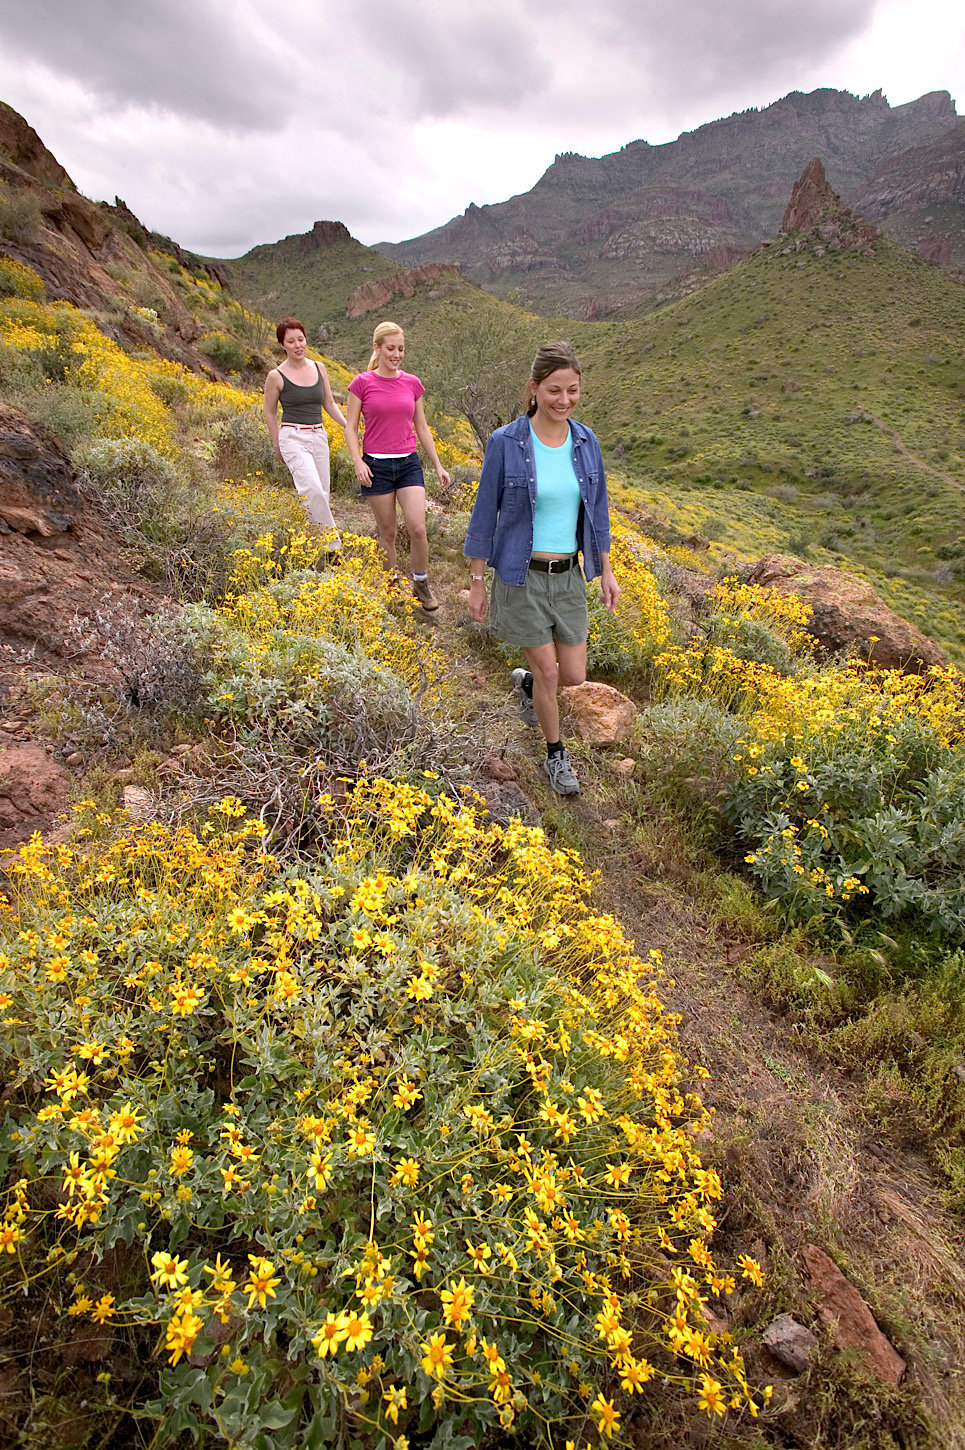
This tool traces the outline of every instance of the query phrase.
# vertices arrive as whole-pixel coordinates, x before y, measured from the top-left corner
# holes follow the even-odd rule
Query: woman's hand
[[[357,481],[362,488],[369,488],[372,484],[372,472],[370,467],[360,458],[355,464],[355,470]]]
[[[607,610],[612,613],[615,608],[621,592],[620,587],[616,580],[608,561],[603,563],[601,577],[601,594],[603,602]]]
[[[469,615],[474,621],[481,623],[485,621],[488,611],[488,597],[485,580],[472,580],[470,586],[467,607]]]
[[[451,480],[449,472],[440,466],[436,471],[440,486],[446,491],[450,488]]]

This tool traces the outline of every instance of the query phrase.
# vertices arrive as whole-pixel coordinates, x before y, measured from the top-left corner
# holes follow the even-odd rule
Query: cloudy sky
[[[472,202],[498,201],[533,185],[559,150],[598,156],[638,137],[656,144],[735,110],[768,104],[790,90],[829,85],[865,94],[881,86],[893,105],[935,89],[949,89],[965,114],[965,9],[960,0],[675,0],[395,0],[290,0],[270,8],[244,0],[0,0],[0,96],[27,118],[86,194],[98,199],[121,195],[147,224],[208,255],[235,256],[257,242],[308,229],[317,218],[342,219],[362,241],[399,240],[440,224]]]

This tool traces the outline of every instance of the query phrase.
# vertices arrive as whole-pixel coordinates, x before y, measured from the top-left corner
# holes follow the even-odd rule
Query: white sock
[[[419,582],[426,581],[428,576],[427,573],[421,573],[413,572],[412,577],[414,582]]]

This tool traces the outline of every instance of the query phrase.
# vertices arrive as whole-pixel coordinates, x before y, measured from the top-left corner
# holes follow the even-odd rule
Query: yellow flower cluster
[[[756,1403],[733,1345],[706,1329],[702,1299],[735,1291],[734,1277],[716,1271],[708,1245],[721,1183],[700,1161],[693,1137],[709,1115],[685,1084],[672,1021],[659,1003],[659,951],[641,962],[616,921],[588,908],[590,881],[573,852],[554,850],[538,829],[488,824],[472,806],[406,783],[360,783],[340,810],[331,802],[329,849],[310,874],[284,870],[259,849],[260,825],[238,823],[239,802],[223,801],[200,832],[151,824],[114,831],[84,805],[73,844],[46,847],[37,838],[9,861],[16,892],[6,915],[0,969],[6,1049],[25,1075],[9,1101],[4,1147],[13,1170],[0,1229],[3,1270],[11,1284],[56,1277],[118,1230],[148,1247],[149,1278],[119,1301],[78,1286],[71,1312],[159,1326],[168,1365],[165,1396],[177,1396],[189,1355],[207,1355],[210,1402],[230,1408],[233,1384],[254,1370],[270,1415],[276,1335],[313,1373],[308,1417],[341,1403],[375,1444],[392,1444],[423,1401],[484,1426],[582,1423],[588,1406],[605,1436],[620,1424],[612,1386],[638,1393],[652,1375],[753,1410]],[[662,1275],[659,1256],[686,1254],[695,1268]],[[294,1418],[286,1444],[297,1445],[307,1423]],[[39,1107],[32,1084],[39,1069],[47,1091]],[[249,1433],[258,1403],[244,1404]]]
[[[279,639],[302,636],[331,638],[397,675],[412,691],[441,679],[445,669],[444,657],[427,645],[410,623],[418,607],[408,592],[402,593],[385,572],[375,540],[343,532],[343,567],[301,581],[293,592],[281,594],[272,587],[294,571],[314,571],[327,545],[321,533],[297,532],[284,542],[272,534],[262,535],[251,549],[241,549],[232,556],[233,568],[221,613],[248,640],[253,668]],[[315,666],[306,658],[302,679],[309,681]]]

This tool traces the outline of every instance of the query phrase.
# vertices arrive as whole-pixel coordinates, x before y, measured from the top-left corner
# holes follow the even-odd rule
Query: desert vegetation
[[[964,1180],[963,687],[954,666],[912,677],[817,654],[799,601],[736,579],[733,529],[755,516],[710,483],[730,546],[691,552],[646,534],[631,509],[667,497],[688,524],[687,469],[712,467],[678,427],[618,459],[613,558],[625,592],[616,618],[591,598],[591,673],[625,691],[637,708],[624,759],[577,744],[588,788],[578,811],[548,799],[507,703],[505,654],[460,618],[461,543],[478,463],[455,419],[438,418],[441,452],[460,482],[429,514],[447,609],[432,628],[382,569],[332,433],[345,562],[335,571],[270,457],[252,392],[114,343],[79,309],[46,301],[37,275],[14,262],[0,268],[0,373],[6,398],[69,445],[81,491],[165,601],[153,620],[129,622],[93,612],[73,626],[111,668],[97,678],[28,669],[15,694],[19,716],[78,777],[61,839],[35,838],[4,858],[0,1002],[6,1080],[0,1292],[42,1345],[14,1375],[4,1424],[22,1445],[396,1446],[684,1444],[938,1447],[963,1428],[907,1304],[916,1288],[952,1344],[963,1342],[965,1287],[954,1267]],[[848,1063],[836,1134],[787,1115],[786,1140],[820,1179],[862,1113],[897,1162],[913,1136],[930,1212],[929,1271],[884,1287],[832,1211],[847,1195],[826,1193],[812,1231],[858,1280],[916,1373],[885,1390],[822,1329],[809,1370],[789,1388],[760,1349],[760,1330],[780,1311],[809,1315],[809,1294],[795,1274],[790,1188],[766,1190],[748,1125],[708,1074],[728,1034],[693,984],[710,957],[729,997],[782,1015],[764,1058],[816,1119],[821,1064]],[[509,768],[539,826],[482,794],[493,760]],[[694,562],[714,571],[704,610],[687,616],[677,582]],[[750,1036],[741,1071],[758,1070]]]

